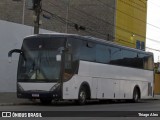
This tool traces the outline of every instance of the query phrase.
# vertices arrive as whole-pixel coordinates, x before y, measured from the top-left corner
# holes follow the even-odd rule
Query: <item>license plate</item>
[[[32,94],[32,97],[39,97],[39,94]]]

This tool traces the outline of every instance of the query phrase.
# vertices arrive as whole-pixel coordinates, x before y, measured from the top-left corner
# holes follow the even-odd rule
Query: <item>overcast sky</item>
[[[146,39],[147,37],[146,43],[146,47],[150,47],[148,48],[146,48],[146,50],[154,53],[154,58],[155,60],[153,61],[158,62],[160,62],[160,4],[160,0],[148,0],[147,18],[147,32]],[[159,50],[159,51],[157,51],[149,49],[150,48],[154,49]]]

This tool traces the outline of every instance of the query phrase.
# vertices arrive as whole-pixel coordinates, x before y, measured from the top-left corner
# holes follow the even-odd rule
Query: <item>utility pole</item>
[[[22,20],[22,24],[24,24],[25,12],[25,8],[26,0],[23,0],[23,9]]]
[[[68,0],[67,3],[67,7],[66,20],[66,28],[65,32],[68,33],[68,18],[69,12],[70,0]]]
[[[33,2],[35,3],[33,5],[35,6],[33,6],[35,14],[34,27],[34,34],[39,34],[40,18],[40,15],[42,10],[41,9],[41,0],[34,0]]]

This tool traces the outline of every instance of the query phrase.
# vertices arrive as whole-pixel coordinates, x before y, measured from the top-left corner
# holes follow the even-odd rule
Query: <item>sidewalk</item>
[[[33,101],[26,99],[21,99],[17,98],[17,96],[15,92],[14,93],[10,92],[11,93],[6,92],[2,92],[4,93],[0,92],[0,106],[3,106],[8,105],[6,106],[10,105],[14,105],[27,104],[32,104],[33,102]],[[154,98],[151,98],[155,100],[160,100],[160,95],[155,95]]]
[[[0,106],[10,105],[14,105],[23,104],[32,103],[32,101],[25,99],[18,99],[16,93],[14,92],[0,92]]]
[[[154,97],[153,99],[157,100],[155,99],[160,100],[160,95],[154,95]]]

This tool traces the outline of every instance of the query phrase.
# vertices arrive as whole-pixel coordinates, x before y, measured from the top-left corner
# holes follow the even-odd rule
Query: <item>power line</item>
[[[88,19],[86,19],[86,16],[88,16],[88,14],[85,14],[84,13],[82,14],[82,11],[79,10],[77,9],[72,7],[74,9],[77,11],[81,13],[77,13],[78,12],[70,11],[70,13],[75,14],[75,15],[78,15],[78,16],[81,15],[81,16],[84,16],[83,19],[86,19],[86,21],[90,22],[91,23],[95,25],[96,23],[93,22],[92,20],[88,20]],[[53,6],[56,7],[61,10],[61,9],[65,9],[55,4],[54,4],[53,3],[49,2],[51,6]],[[85,16],[84,16],[85,15]]]
[[[141,2],[145,5],[144,6],[133,1],[134,0],[128,0],[130,1],[136,5],[140,6],[141,7],[146,9],[146,3],[142,2],[144,1],[139,0]],[[137,1],[138,1],[138,0],[137,0]]]
[[[88,29],[90,29],[90,31],[93,31],[97,33],[100,33],[103,34],[106,37],[107,36],[107,39],[108,39],[108,34],[105,34],[105,33],[99,32],[94,29],[92,29],[88,27]],[[56,5],[50,2],[49,2],[52,6],[56,7],[61,10],[61,9],[65,9],[59,6],[59,5]],[[85,14],[85,12],[83,14],[78,14],[78,17],[80,15],[82,16],[82,15],[86,15],[84,16],[85,20],[87,15],[88,16],[88,14]],[[87,19],[87,21],[88,21],[94,25],[97,23],[93,23],[93,21],[90,21]],[[82,11],[79,11],[77,8],[76,11],[78,11],[79,12],[82,13]],[[73,19],[77,19],[79,21],[79,19],[77,17]],[[75,14],[75,12],[71,11],[72,13]],[[74,10],[75,8],[72,7]],[[76,13],[77,13],[77,12]],[[77,15],[77,14],[76,15]],[[86,26],[86,25],[85,25]],[[111,35],[110,36],[111,36]],[[112,38],[113,38],[113,37]]]
[[[160,7],[160,5],[154,4],[156,3],[151,2],[151,0],[149,0],[150,3],[158,7]]]
[[[62,21],[59,21],[65,24],[66,24],[66,19],[57,15],[50,12],[46,10],[42,9],[43,11],[48,13],[52,15],[52,17],[57,18]],[[114,39],[119,40],[125,42],[129,44],[135,45],[135,43],[130,42],[120,38],[117,37]],[[74,27],[74,25],[77,24],[69,20],[67,20],[69,24],[69,26]],[[154,49],[155,48],[145,47],[151,50],[157,51],[160,52],[160,50]],[[93,30],[94,29],[86,28],[91,31],[97,32],[98,31]],[[98,33],[102,35],[106,35],[105,36],[107,35],[99,32]],[[91,34],[94,34],[88,31],[84,31]]]
[[[160,50],[148,47],[145,48],[155,51],[160,52]]]
[[[137,9],[138,10],[142,12],[146,12],[146,11],[138,7],[136,7],[126,2],[128,0],[119,0],[125,4]]]
[[[107,24],[117,28],[128,33],[136,35],[147,39],[154,42],[160,43],[160,41],[150,38],[147,38],[147,37],[133,32],[120,27],[110,23],[102,19],[97,17],[85,12],[74,7],[71,7],[78,11],[84,14],[93,18],[101,21]],[[50,4],[54,5],[53,4],[53,3],[50,2]],[[100,0],[98,0],[98,1],[99,1]],[[63,3],[64,3],[64,2],[63,1]]]
[[[158,29],[160,29],[160,27],[158,27],[152,24],[148,23],[147,22],[135,17],[124,12],[116,8],[109,5],[105,3],[100,0],[96,0],[106,6],[118,11],[130,17],[140,21],[144,23],[149,25]]]
[[[74,27],[79,24],[76,23],[72,21],[67,19],[66,21],[66,18],[61,17],[48,11],[44,9],[41,10],[48,13],[51,15],[52,15],[53,18],[56,18],[61,22],[65,24],[67,23],[65,22],[67,22],[69,26]],[[89,31],[95,32],[106,37],[107,35],[103,33],[97,31],[88,27],[84,26],[85,28],[87,30],[91,30]],[[79,25],[82,29],[83,26],[81,25]],[[85,30],[84,32],[86,32]]]

